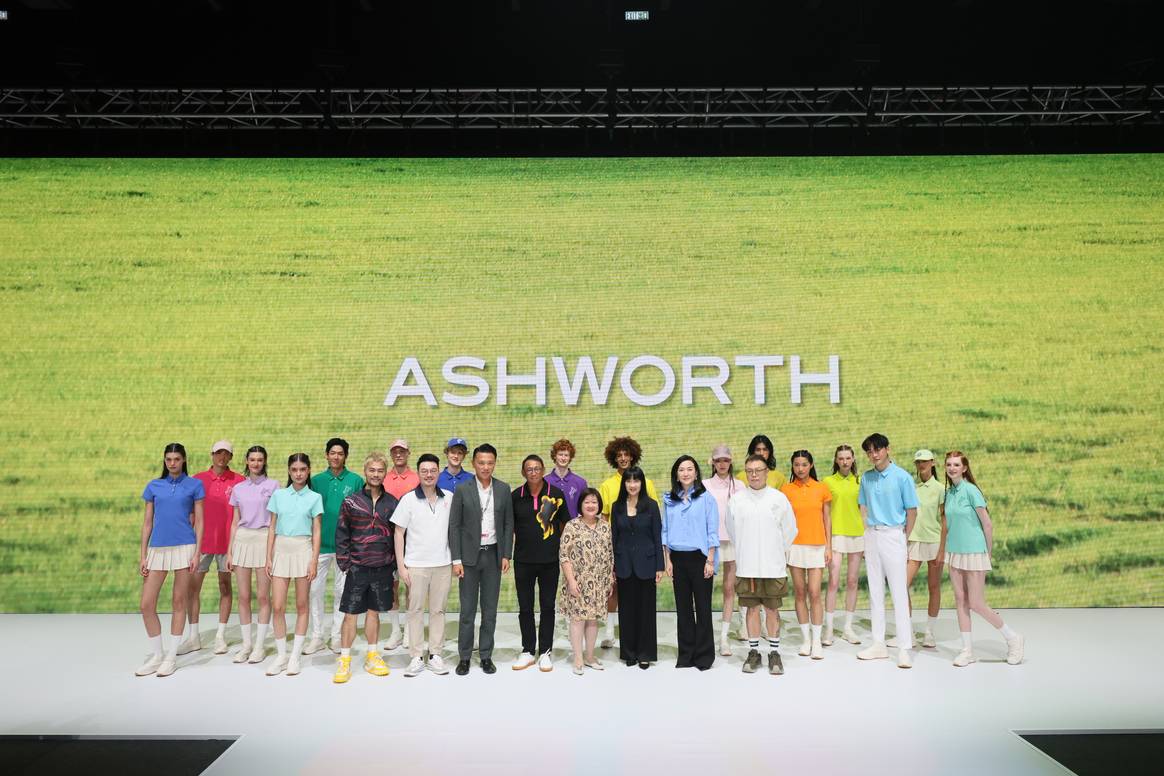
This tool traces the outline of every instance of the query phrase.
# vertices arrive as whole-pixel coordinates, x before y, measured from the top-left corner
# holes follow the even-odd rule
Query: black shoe
[[[768,662],[770,675],[781,675],[784,673],[784,669],[780,655],[774,651],[769,652],[769,658]]]
[[[460,660],[455,669],[456,675],[463,676],[468,674],[470,669],[470,660]]]
[[[624,660],[624,662],[627,667],[632,667],[635,663],[636,661],[632,659],[628,659]]]
[[[761,666],[761,657],[759,651],[755,649],[750,649],[744,663],[742,670],[745,673],[753,673]]]
[[[647,670],[650,666],[649,662],[644,661],[638,663],[639,668],[643,670]]]
[[[486,674],[495,674],[497,670],[496,666],[490,658],[482,658],[480,662],[481,669]]]

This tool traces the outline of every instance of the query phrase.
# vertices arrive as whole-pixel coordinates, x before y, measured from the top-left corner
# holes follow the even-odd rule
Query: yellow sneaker
[[[389,668],[381,656],[376,651],[369,651],[366,657],[364,668],[367,672],[377,676],[387,676],[390,672]]]
[[[337,660],[336,670],[333,679],[333,683],[346,683],[351,677],[351,660],[350,656],[346,657],[340,656]]]

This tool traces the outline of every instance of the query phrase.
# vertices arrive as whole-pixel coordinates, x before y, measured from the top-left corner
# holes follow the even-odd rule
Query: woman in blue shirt
[[[964,647],[954,660],[954,666],[962,667],[974,663],[971,632],[971,611],[975,612],[1000,631],[1008,645],[1007,663],[1013,665],[1023,662],[1024,637],[1012,630],[986,602],[984,590],[986,573],[992,568],[993,526],[982,494],[971,471],[968,459],[960,450],[946,452],[945,463],[947,487],[945,498],[945,513],[948,528],[945,559],[955,595],[958,622]]]
[[[671,473],[672,489],[663,496],[664,511],[662,537],[666,573],[673,579],[677,618],[678,668],[693,667],[703,670],[710,668],[715,659],[711,615],[711,599],[719,537],[718,507],[714,497],[703,485],[698,463],[691,455],[683,455],[674,462]]]
[[[145,507],[140,546],[139,572],[144,578],[140,607],[147,635],[149,653],[146,662],[135,671],[136,676],[155,674],[160,677],[169,676],[176,668],[176,656],[185,626],[188,590],[199,559],[195,549],[200,544],[202,531],[204,488],[200,481],[188,475],[185,448],[180,443],[171,443],[165,447],[163,468],[160,476],[147,484],[142,495]],[[163,654],[160,620],[157,613],[157,604],[161,588],[170,570],[174,572],[172,596],[171,642]]]

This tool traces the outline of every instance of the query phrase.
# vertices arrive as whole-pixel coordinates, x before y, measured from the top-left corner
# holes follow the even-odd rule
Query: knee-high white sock
[[[814,643],[820,640],[822,627],[821,625],[811,625],[810,627],[812,639]]]
[[[274,640],[277,651],[277,655],[281,658],[286,656],[286,652],[287,646],[286,641],[286,637],[281,638],[276,636]]]
[[[810,624],[801,624],[799,625],[803,641],[808,642],[810,639]]]
[[[161,657],[163,653],[162,636],[160,635],[153,637],[147,637],[147,639],[149,654],[159,657]]]
[[[1009,626],[1004,623],[999,630],[1001,634],[1008,641],[1013,640],[1018,634],[1014,631]]]
[[[834,612],[825,612],[825,618],[824,625],[826,631],[831,633],[833,629],[834,621]]]
[[[293,640],[293,653],[291,654],[298,655],[301,653],[305,637],[304,635],[300,635],[296,634]]]
[[[260,623],[256,625],[255,645],[262,647],[264,644],[267,632],[269,628],[269,623]]]

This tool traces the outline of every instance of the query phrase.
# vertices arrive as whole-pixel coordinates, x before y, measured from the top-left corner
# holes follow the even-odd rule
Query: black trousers
[[[632,576],[617,581],[620,631],[620,659],[624,661],[643,662],[653,662],[657,660],[656,593],[656,584],[654,578],[642,579]]]
[[[514,562],[515,586],[519,609],[519,622],[523,652],[538,656],[551,650],[555,624],[555,605],[559,582],[560,568],[558,562],[540,563]],[[537,587],[541,619],[535,635],[534,600],[535,583]]]
[[[704,670],[711,667],[715,658],[712,624],[711,603],[713,580],[704,576],[704,568],[707,558],[699,551],[672,551],[670,557],[673,568],[673,578],[677,620],[677,640],[678,650],[677,667],[696,667]]]

